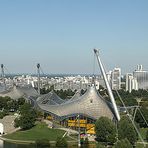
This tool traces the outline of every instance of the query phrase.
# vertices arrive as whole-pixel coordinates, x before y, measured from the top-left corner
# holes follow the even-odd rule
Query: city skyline
[[[44,73],[57,74],[59,73],[64,74],[93,74],[93,65],[94,61],[93,48],[101,48],[101,58],[107,71],[111,70],[115,67],[121,67],[122,73],[133,72],[136,68],[137,64],[142,64],[145,70],[148,70],[147,59],[148,52],[147,48],[148,46],[147,42],[148,36],[148,20],[146,19],[148,15],[147,5],[148,1],[133,1],[135,0],[127,1],[127,0],[120,2],[116,0],[112,1],[96,1],[98,0],[90,1],[83,0],[81,1],[73,1],[63,0],[51,1],[27,0],[19,2],[19,0],[13,1],[0,1],[0,17],[1,21],[0,26],[1,29],[0,34],[0,63],[6,66],[10,73],[36,73],[36,64],[40,63]],[[97,62],[95,68],[96,73],[98,73],[99,69]]]

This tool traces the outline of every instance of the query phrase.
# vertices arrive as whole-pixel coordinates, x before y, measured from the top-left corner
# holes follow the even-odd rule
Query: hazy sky
[[[107,70],[111,70],[115,67],[121,67],[123,72],[131,72],[135,69],[137,64],[143,64],[144,68],[148,71],[148,0],[0,0],[0,63],[2,63],[6,66],[10,73],[36,73],[36,63],[40,63],[45,74],[46,73],[80,73],[93,74],[93,65],[94,61],[93,48],[101,48],[101,58]],[[97,65],[95,69],[99,69]]]

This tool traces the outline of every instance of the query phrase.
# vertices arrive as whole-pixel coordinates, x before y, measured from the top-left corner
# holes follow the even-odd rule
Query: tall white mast
[[[98,49],[94,49],[94,52],[97,58],[98,63],[100,67],[101,72],[103,76],[107,90],[110,98],[113,105],[113,107],[116,117],[119,122],[120,118],[120,117],[117,107],[113,94],[108,81],[106,75],[105,71],[99,56],[99,50]]]

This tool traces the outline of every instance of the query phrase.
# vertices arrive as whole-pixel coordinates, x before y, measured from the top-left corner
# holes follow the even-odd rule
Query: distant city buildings
[[[77,75],[79,76],[72,76],[62,77],[58,77],[54,78],[54,89],[57,90],[63,89],[64,90],[70,89],[73,90],[77,90],[81,89],[85,90],[88,89],[89,85],[90,87],[93,81],[93,77],[91,76],[83,76]],[[94,82],[96,86],[97,89],[99,89],[99,82],[97,78],[95,78]]]
[[[138,90],[138,84],[137,80],[133,75],[132,73],[127,73],[126,76],[126,91],[129,91],[131,93],[132,90]]]
[[[110,71],[106,73],[107,78],[112,90],[117,90],[121,89],[121,68],[114,68],[113,71]]]
[[[92,84],[93,82],[95,85],[97,90],[98,88],[99,90],[99,81],[98,77],[95,77],[93,81],[93,76],[82,76],[78,75],[76,76],[62,76],[44,77],[40,77],[40,88],[43,88],[48,89],[52,86],[53,86],[55,90],[62,90],[60,89],[66,90],[70,89],[74,91],[75,90],[83,89],[84,90],[88,89]],[[24,75],[20,75],[22,76],[14,76],[13,79],[7,78],[5,78],[5,81],[7,88],[8,89],[12,87],[13,87],[13,85],[23,86],[30,85],[33,87],[37,88],[38,86],[38,77],[36,76]],[[3,91],[4,91],[3,82],[2,78],[0,81],[0,90]]]
[[[41,76],[40,79],[40,88],[43,88],[48,89],[52,86],[53,86],[55,90],[66,90],[70,89],[74,91],[74,90],[78,90],[82,89],[84,90],[88,89],[93,82],[98,90],[100,85],[106,88],[104,81],[102,76],[100,75],[93,77],[94,76],[90,76],[74,75],[76,76],[70,75],[72,76]],[[142,65],[138,65],[136,70],[132,73],[127,73],[125,78],[126,80],[121,82],[121,68],[114,68],[113,70],[106,73],[107,78],[112,90],[117,90],[121,89],[121,84],[125,90],[130,92],[133,90],[144,89],[148,89],[148,71],[143,70],[143,69]],[[30,85],[35,88],[39,87],[38,86],[38,78],[37,76],[25,75],[19,75],[21,76],[5,77],[0,79],[0,92],[4,91],[6,85],[6,89],[12,88],[14,85],[23,86]],[[3,84],[5,81],[5,85]]]
[[[138,83],[138,88],[141,89],[148,89],[148,71],[143,70],[143,66],[141,65],[137,65],[137,71],[136,69],[133,73],[134,78],[136,78]]]
[[[117,90],[121,89],[121,68],[114,68],[111,74],[111,87],[113,90]]]
[[[148,71],[143,70],[143,66],[141,65],[137,65],[137,69],[132,73],[127,73],[126,76],[126,91],[132,92],[130,91],[134,90],[143,89],[148,89]]]

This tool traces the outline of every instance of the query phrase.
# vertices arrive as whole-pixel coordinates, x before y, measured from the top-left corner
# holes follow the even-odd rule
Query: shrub
[[[36,147],[39,148],[49,148],[50,147],[50,143],[49,143],[48,139],[39,139],[35,141]]]
[[[96,146],[96,148],[106,148],[103,144],[99,143],[97,143]]]
[[[69,146],[68,145],[66,139],[61,137],[58,137],[56,141],[56,147],[61,147],[65,148]]]
[[[115,145],[115,148],[133,148],[133,147],[130,142],[126,139],[121,139],[123,140],[119,140]]]
[[[148,143],[148,129],[146,133],[146,139]]]

